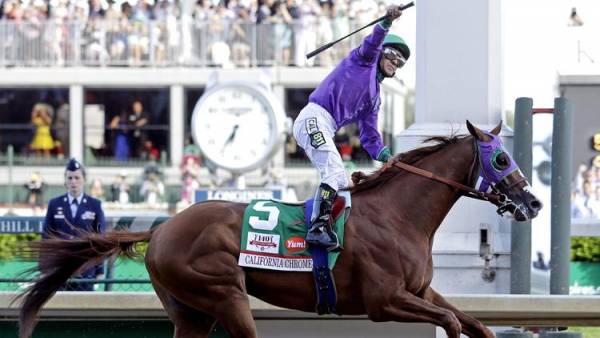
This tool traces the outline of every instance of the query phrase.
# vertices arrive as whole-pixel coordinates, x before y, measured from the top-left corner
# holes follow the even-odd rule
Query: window
[[[64,164],[64,157],[69,155],[69,94],[67,88],[39,88],[37,89],[0,89],[0,153],[5,154],[9,145],[13,146],[15,157],[15,165],[33,165]],[[2,162],[7,161],[4,156]]]
[[[168,162],[169,134],[169,111],[170,101],[168,87],[158,89],[86,89],[84,103],[84,128],[85,160],[87,165],[103,165],[118,166],[129,165],[140,166],[149,161],[154,161],[164,163]]]

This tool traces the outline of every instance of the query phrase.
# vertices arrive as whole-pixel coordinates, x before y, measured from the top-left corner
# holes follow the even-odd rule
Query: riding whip
[[[371,22],[364,26],[344,36],[336,40],[326,44],[307,54],[306,57],[308,59],[326,50],[342,40],[343,40],[350,36],[355,34],[360,31],[377,23],[387,18],[387,14],[380,17]],[[415,5],[413,1],[407,4],[400,7],[401,12],[402,11]]]

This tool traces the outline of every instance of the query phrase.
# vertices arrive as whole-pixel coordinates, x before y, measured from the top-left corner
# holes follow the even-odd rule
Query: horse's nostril
[[[533,200],[529,203],[529,207],[534,210],[538,210],[542,208],[543,204],[538,200]]]

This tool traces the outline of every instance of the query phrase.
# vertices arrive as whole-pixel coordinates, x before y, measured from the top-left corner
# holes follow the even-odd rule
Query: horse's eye
[[[507,169],[510,165],[510,161],[506,153],[502,152],[503,153],[500,153],[494,158],[493,163],[494,168],[498,170],[502,170]]]

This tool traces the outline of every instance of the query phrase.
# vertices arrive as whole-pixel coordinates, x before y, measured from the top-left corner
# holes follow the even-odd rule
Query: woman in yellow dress
[[[47,158],[50,158],[50,152],[54,147],[54,143],[50,129],[52,121],[53,110],[50,105],[43,103],[38,103],[33,107],[31,121],[35,128],[35,133],[32,141],[30,145],[31,149],[35,151],[38,156],[42,154]]]

